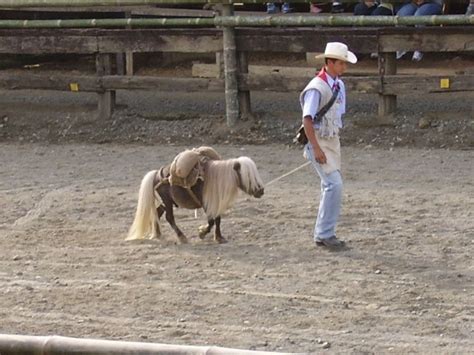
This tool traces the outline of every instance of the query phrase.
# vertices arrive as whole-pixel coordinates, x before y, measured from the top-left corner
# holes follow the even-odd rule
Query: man
[[[470,2],[466,10],[465,16],[466,15],[473,15],[474,13],[474,0],[470,0]]]
[[[342,195],[341,156],[340,152],[339,131],[342,126],[342,116],[345,112],[346,100],[344,82],[339,78],[347,69],[347,63],[356,64],[357,57],[349,51],[347,45],[337,42],[331,42],[326,45],[325,53],[315,58],[325,58],[325,65],[319,73],[306,87],[300,95],[300,103],[302,108],[304,129],[308,142],[304,148],[304,155],[313,165],[321,180],[321,194],[319,210],[314,231],[314,240],[317,246],[340,247],[344,243],[336,238],[335,230],[341,207]],[[327,111],[327,113],[318,115],[319,110]]]

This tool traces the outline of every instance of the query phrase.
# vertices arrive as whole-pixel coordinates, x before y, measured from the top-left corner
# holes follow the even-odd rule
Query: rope
[[[305,167],[311,163],[309,160],[308,162],[307,162],[292,170],[276,178],[265,184],[265,188],[266,187],[288,176]]]
[[[270,185],[292,174],[312,163],[309,161],[292,170],[276,178],[265,184],[265,188]],[[194,214],[194,218],[197,219],[198,217],[198,209],[195,209]]]

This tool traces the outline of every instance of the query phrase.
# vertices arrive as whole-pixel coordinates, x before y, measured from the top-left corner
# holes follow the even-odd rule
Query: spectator
[[[398,9],[399,5],[398,5],[392,1],[388,0],[380,0],[379,6],[373,11],[372,15],[377,16],[394,16],[396,13]]]
[[[444,0],[413,0],[400,8],[397,13],[398,16],[419,16],[438,15],[442,14]],[[423,53],[419,51],[414,51],[412,58],[413,61],[420,61],[423,57]],[[397,51],[397,59],[402,58],[406,53],[406,51]]]
[[[271,14],[278,13],[280,10],[278,6],[278,3],[270,2],[266,4],[267,8],[266,12],[269,14]],[[291,11],[290,4],[286,2],[284,2],[281,6],[281,12],[284,13],[290,13]]]
[[[332,3],[331,12],[334,13],[340,13],[344,12],[344,7],[341,1],[333,0]]]
[[[359,16],[391,16],[395,15],[395,5],[389,0],[362,0],[355,6],[354,11],[354,15]],[[370,58],[374,59],[378,57],[378,53],[374,52],[370,54]]]
[[[344,12],[344,7],[342,1],[334,0],[330,0],[332,1],[317,3],[311,3],[310,6],[310,10],[308,10],[312,13],[317,14],[324,11],[324,10],[329,11],[325,9],[330,5],[331,6],[330,11],[331,13],[340,13]]]
[[[368,16],[372,14],[373,12],[377,7],[378,6],[375,0],[363,0],[358,3],[354,8],[354,10],[353,14],[357,16]]]
[[[474,0],[471,0],[469,5],[468,6],[466,10],[466,15],[473,15],[474,13]]]
[[[396,11],[396,5],[393,4],[393,1],[385,0],[363,0],[355,6],[354,11],[354,15],[375,16],[390,16],[395,15]]]

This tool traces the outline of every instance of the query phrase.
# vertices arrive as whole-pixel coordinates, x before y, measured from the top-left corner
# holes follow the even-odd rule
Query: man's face
[[[329,60],[327,64],[329,69],[338,76],[340,76],[346,72],[347,68],[347,62],[340,60]]]

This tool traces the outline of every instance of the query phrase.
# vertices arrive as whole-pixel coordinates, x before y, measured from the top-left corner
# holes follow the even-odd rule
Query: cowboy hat
[[[355,54],[348,50],[348,48],[346,44],[338,42],[328,42],[326,46],[324,54],[322,54],[315,56],[316,59],[323,58],[328,58],[341,60],[347,62],[354,64],[357,63],[357,58]]]

